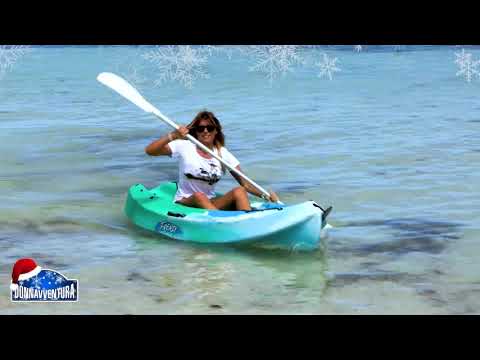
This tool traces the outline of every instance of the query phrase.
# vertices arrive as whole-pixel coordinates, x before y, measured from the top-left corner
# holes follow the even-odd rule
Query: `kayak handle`
[[[166,214],[169,216],[175,217],[179,217],[182,218],[186,216],[185,214],[170,212],[170,211]]]

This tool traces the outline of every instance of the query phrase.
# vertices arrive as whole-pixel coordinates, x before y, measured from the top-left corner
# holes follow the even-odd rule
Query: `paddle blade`
[[[145,100],[141,94],[131,85],[125,80],[119,76],[115,74],[107,72],[103,72],[98,75],[97,78],[98,81],[103,84],[115,91],[148,113],[153,113],[156,109],[149,102]]]

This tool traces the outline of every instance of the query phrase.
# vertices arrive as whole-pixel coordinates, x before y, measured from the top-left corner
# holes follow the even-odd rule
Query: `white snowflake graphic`
[[[209,56],[211,56],[215,54],[222,53],[226,54],[229,60],[231,60],[234,52],[235,50],[239,50],[242,51],[241,48],[242,47],[223,45],[205,45],[201,47],[201,50]]]
[[[12,69],[13,65],[22,57],[27,53],[31,51],[31,47],[23,45],[0,45],[0,79],[8,71]]]
[[[56,276],[55,284],[62,284],[64,281],[63,277],[62,277],[59,275]]]
[[[362,45],[356,45],[355,44],[354,49],[356,52],[361,52],[363,48],[362,49]]]
[[[480,63],[480,60],[474,61],[471,53],[466,53],[464,48],[461,53],[455,53],[456,57],[455,63],[459,66],[459,70],[456,74],[456,76],[464,76],[467,82],[471,82],[473,75],[480,76],[479,70],[477,68]]]
[[[54,274],[53,272],[49,271],[48,271],[45,276],[47,279],[53,279],[55,275]]]
[[[325,75],[327,75],[331,81],[333,79],[332,74],[335,72],[342,71],[336,66],[336,62],[339,60],[336,58],[329,58],[327,54],[323,53],[323,61],[316,63],[316,66],[320,67],[320,72],[317,77],[322,77]]]
[[[284,75],[291,70],[291,66],[295,64],[304,64],[304,61],[299,53],[300,46],[296,45],[261,45],[259,46],[249,46],[246,50],[247,54],[255,59],[255,64],[249,68],[249,71],[253,71],[265,73],[271,83],[278,74]]]
[[[221,49],[222,52],[226,54],[229,60],[231,60],[233,56],[233,53],[237,51],[238,52],[242,51],[240,46],[222,46]]]
[[[201,50],[207,53],[209,54],[207,55],[212,55],[213,53],[220,52],[221,50],[220,46],[216,45],[203,45],[201,48]]]
[[[455,53],[456,58],[455,63],[461,66],[466,62],[469,61],[471,61],[472,54],[470,53],[465,52],[465,49],[461,49],[463,50],[459,53]]]
[[[155,64],[160,72],[159,76],[155,83],[157,86],[169,80],[178,81],[186,87],[191,89],[195,80],[199,78],[209,78],[209,74],[206,72],[205,67],[207,63],[207,56],[204,51],[195,48],[189,45],[185,46],[157,46],[156,49],[143,54],[143,58]]]
[[[471,82],[473,76],[475,75],[480,76],[480,74],[477,68],[480,62],[480,61],[466,60],[468,61],[466,61],[460,65],[460,69],[456,74],[456,76],[464,76],[467,81],[467,82]]]
[[[31,279],[31,285],[36,289],[41,289],[41,283],[42,285],[41,279],[37,276],[36,276]]]

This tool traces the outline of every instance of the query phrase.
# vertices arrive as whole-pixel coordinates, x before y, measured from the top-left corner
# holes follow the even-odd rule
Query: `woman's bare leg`
[[[202,208],[210,210],[215,210],[219,209],[210,201],[206,195],[200,192],[196,192],[191,196],[187,198],[184,198],[178,201],[177,202],[187,206],[199,208]]]
[[[251,210],[250,204],[246,190],[242,187],[237,187],[224,195],[210,200],[211,202],[216,208],[224,210],[230,210],[232,207],[237,210]]]

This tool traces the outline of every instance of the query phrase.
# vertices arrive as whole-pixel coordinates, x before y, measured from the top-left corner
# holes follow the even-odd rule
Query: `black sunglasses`
[[[195,130],[200,133],[204,132],[204,131],[206,128],[208,132],[213,132],[216,128],[216,127],[212,125],[208,125],[206,126],[199,126],[195,127]]]

